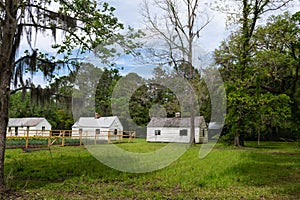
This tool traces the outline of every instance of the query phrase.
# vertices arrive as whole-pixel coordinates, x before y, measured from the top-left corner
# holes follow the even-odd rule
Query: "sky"
[[[204,28],[200,35],[198,43],[201,49],[201,53],[210,53],[220,45],[221,41],[225,39],[229,35],[229,31],[225,28],[226,20],[226,15],[216,11],[211,10],[207,10],[212,21]],[[136,29],[140,29],[144,30],[145,26],[143,18],[141,14],[141,6],[142,0],[106,0],[110,5],[116,8],[115,12],[115,16],[123,23],[124,23],[125,27],[130,26]],[[143,74],[144,76],[151,73],[151,67],[155,67],[136,62],[129,56],[124,55],[115,60],[118,67],[125,69],[120,71],[121,75],[124,75],[130,72],[135,72],[139,74]],[[51,53],[54,53],[54,50],[50,48],[50,44],[54,42],[53,38],[51,37],[51,33],[47,33],[44,35],[38,35],[35,45],[38,48]],[[43,78],[37,74],[34,78],[36,82],[42,82]],[[84,61],[96,60],[91,53]],[[297,5],[290,9],[294,11],[299,10],[300,6],[298,1]],[[21,47],[26,48],[26,40],[24,40]],[[60,37],[59,32],[58,33],[58,42]],[[158,11],[154,10],[154,12],[160,12]],[[201,0],[202,3],[205,0]]]
[[[229,35],[229,31],[225,30],[225,15],[215,11],[209,10],[208,11],[211,21],[205,28],[201,33],[198,43],[201,49],[201,53],[208,54],[218,47],[221,41]],[[130,26],[136,29],[140,29],[145,31],[145,26],[144,19],[141,13],[141,6],[142,0],[106,0],[110,5],[116,8],[115,12],[115,16],[126,26],[124,27]],[[157,66],[154,65],[144,64],[138,62],[134,59],[127,55],[124,55],[115,60],[117,66],[125,68],[124,70],[120,70],[121,75],[124,75],[130,72],[134,72],[144,77],[148,75],[150,77],[153,68]],[[158,12],[159,15],[159,10],[152,10],[152,12]],[[92,56],[87,59],[93,60]]]
[[[225,15],[219,12],[211,10],[207,10],[212,20],[204,30],[200,36],[200,43],[203,49],[209,51],[213,51],[228,34],[228,31],[225,30]],[[115,14],[125,25],[129,25],[135,28],[139,28],[144,29],[145,25],[144,20],[141,14],[141,9],[142,0],[106,0],[110,5],[116,8]],[[199,2],[204,2],[203,0]]]
[[[211,55],[214,50],[218,48],[222,41],[228,37],[230,33],[230,30],[226,29],[226,15],[218,11],[208,8],[206,11],[211,19],[210,23],[200,32],[200,37],[197,43],[199,47],[196,53],[207,55]],[[143,0],[106,0],[110,5],[116,8],[115,14],[122,23],[126,26],[130,25],[136,29],[140,29],[145,30],[145,25],[144,20],[141,13],[142,7],[141,5]],[[131,72],[135,72],[144,74],[151,73],[151,70],[149,70],[149,65],[144,66],[139,63],[135,62],[127,56],[123,56],[116,60],[117,65],[125,68],[125,70],[121,71],[121,74],[125,74]],[[287,10],[291,11],[292,13],[300,10],[300,0],[295,0],[294,5],[287,8]],[[214,2],[211,0],[200,0],[200,6]],[[160,14],[158,10],[151,10],[151,12]],[[258,23],[264,23],[265,19],[261,19]],[[270,12],[269,15],[274,14],[274,12]],[[282,10],[278,12],[283,12]]]

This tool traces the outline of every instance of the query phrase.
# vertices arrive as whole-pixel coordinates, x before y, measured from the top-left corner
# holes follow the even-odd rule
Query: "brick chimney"
[[[95,119],[99,119],[101,116],[99,113],[95,112]]]
[[[175,112],[175,118],[181,118],[181,113],[179,112]]]

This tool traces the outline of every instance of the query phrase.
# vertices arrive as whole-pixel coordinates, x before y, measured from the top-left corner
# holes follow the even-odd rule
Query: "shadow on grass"
[[[225,173],[229,173],[236,177],[236,181],[246,186],[250,186],[271,188],[272,192],[277,193],[281,193],[288,194],[293,199],[299,199],[300,197],[299,191],[300,191],[300,153],[292,153],[288,151],[278,152],[257,152],[251,152],[247,153],[245,157],[240,159],[243,159],[243,161],[226,170]],[[267,148],[276,149],[285,149],[279,144],[273,144],[272,147],[267,146]],[[278,148],[274,148],[275,145]],[[266,148],[265,146],[260,148]]]
[[[122,172],[113,169],[106,166],[94,158],[87,150],[82,147],[52,147],[51,154],[46,150],[27,153],[23,153],[21,149],[13,149],[7,150],[6,155],[5,167],[6,181],[11,188],[18,191],[31,190],[30,192],[43,191],[49,195],[49,199],[56,198],[57,193],[76,193],[80,199],[82,195],[92,195],[96,196],[100,194],[103,199],[123,196],[129,199],[139,197],[146,199],[157,199],[171,197],[175,199],[184,199],[180,195],[189,195],[196,198],[206,192],[215,195],[216,188],[232,192],[230,188],[245,190],[237,192],[244,195],[247,192],[256,193],[251,191],[254,188],[267,188],[269,196],[273,193],[283,196],[286,194],[291,199],[300,199],[297,195],[300,190],[300,157],[296,147],[292,147],[277,143],[276,144],[270,143],[277,148],[258,148],[249,146],[241,150],[234,148],[225,148],[213,150],[210,155],[203,159],[198,159],[199,148],[190,148],[182,157],[165,169],[145,174],[134,174]],[[160,144],[154,144],[146,145],[146,143],[136,144],[132,143],[130,144],[120,144],[125,148],[136,150],[153,150],[162,146]],[[121,159],[125,159],[120,157],[120,165],[124,164]],[[267,143],[261,145],[268,147]],[[219,199],[226,198],[223,195]],[[254,199],[250,195],[248,199]]]
[[[294,142],[282,142],[264,141],[259,145],[258,146],[257,141],[246,141],[245,143],[245,147],[247,147],[257,149],[264,149],[281,150],[286,150],[284,151],[291,149],[295,150],[296,148],[300,148],[300,143]]]
[[[67,180],[71,180],[75,183],[79,184],[83,181],[95,181],[100,180],[104,182],[114,181],[121,177],[131,177],[136,175],[118,171],[106,166],[97,160],[82,147],[70,147],[66,148],[62,147],[55,147],[50,151],[46,150],[30,152],[31,153],[24,153],[19,149],[8,150],[6,154],[5,166],[6,184],[14,190],[23,189],[30,189],[43,187],[47,187],[48,184],[55,183],[62,183]]]

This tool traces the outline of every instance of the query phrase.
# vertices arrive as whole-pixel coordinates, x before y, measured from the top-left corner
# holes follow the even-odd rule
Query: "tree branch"
[[[69,34],[76,38],[81,44],[81,45],[90,50],[93,48],[89,46],[82,40],[81,41],[81,38],[73,32],[69,30],[66,29],[68,28],[56,26],[55,28],[61,30],[65,31]],[[21,23],[21,24],[18,25],[20,26],[33,27],[42,29],[47,30],[52,30],[52,27],[44,25],[36,24],[25,23]]]
[[[4,11],[5,8],[3,0],[1,0],[0,2],[0,6]]]
[[[30,86],[24,86],[17,88],[10,91],[11,96],[12,95],[18,92],[19,91],[23,91],[28,89],[32,89],[34,87]]]
[[[21,5],[18,7],[28,7],[37,8],[35,9],[41,10],[45,12],[44,14],[50,14],[46,16],[53,20],[55,20],[52,18],[58,19],[62,19],[59,17],[67,17],[72,20],[76,21],[79,19],[66,15],[50,10],[44,7],[39,6],[35,4],[24,4],[26,5]],[[74,8],[70,9],[73,11],[74,11]],[[52,14],[53,16],[53,17],[51,16]]]
[[[280,1],[278,2],[283,3],[281,4],[276,7],[272,8],[270,6],[270,8],[265,10],[261,12],[262,14],[270,11],[275,11],[280,9],[284,7],[288,4],[294,0],[288,0],[284,1]],[[273,5],[275,6],[275,2]],[[270,3],[269,1],[268,3]]]

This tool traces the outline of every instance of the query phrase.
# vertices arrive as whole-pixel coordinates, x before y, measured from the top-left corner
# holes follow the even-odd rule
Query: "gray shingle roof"
[[[190,117],[176,118],[159,118],[153,117],[147,126],[148,127],[190,127]],[[195,116],[194,120],[196,128],[202,125],[204,119],[203,116]]]
[[[28,127],[26,126],[32,127],[37,125],[44,120],[46,119],[44,118],[9,118],[8,127]]]

